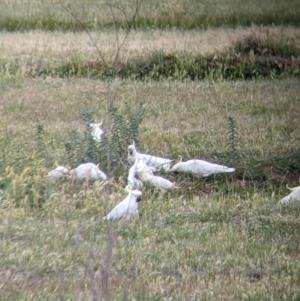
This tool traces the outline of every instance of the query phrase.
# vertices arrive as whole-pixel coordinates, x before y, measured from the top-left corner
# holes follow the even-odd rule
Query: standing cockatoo
[[[69,172],[71,181],[72,180],[87,181],[106,180],[107,180],[107,176],[99,169],[99,166],[93,163],[85,163],[80,165],[77,168],[73,169]]]
[[[184,162],[180,161],[171,168],[171,171],[177,173],[181,172],[185,173],[189,173],[195,176],[196,177],[207,177],[214,174],[223,173],[235,172],[235,168],[230,168],[226,166],[216,164],[205,161],[203,160],[194,159]]]
[[[128,161],[132,166],[136,161],[137,157],[140,155],[142,156],[145,163],[148,167],[150,167],[153,172],[156,172],[157,170],[164,169],[165,171],[169,171],[171,167],[171,162],[175,160],[173,160],[145,154],[138,153],[136,149],[134,144],[128,146]]]
[[[291,202],[292,201],[300,201],[300,186],[292,188],[288,187],[288,184],[287,187],[290,191],[292,191],[291,193],[282,199],[280,200],[279,204],[287,204]]]
[[[122,220],[127,221],[131,219],[135,216],[138,215],[138,209],[139,203],[141,200],[142,192],[138,190],[132,190],[127,186],[125,190],[129,192],[128,193],[127,197],[111,210],[111,212],[104,217],[103,216],[103,220],[111,221],[118,220]]]
[[[101,127],[102,123],[102,120],[101,122],[97,124],[93,123],[90,123],[89,125],[91,129],[91,134],[93,138],[96,142],[100,142],[102,141],[102,137],[104,133],[104,131]]]

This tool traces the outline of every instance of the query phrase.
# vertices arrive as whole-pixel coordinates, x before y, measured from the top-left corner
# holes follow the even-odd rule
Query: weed
[[[237,160],[239,156],[238,151],[237,131],[236,123],[233,117],[228,117],[228,124],[229,128],[228,133],[228,137],[229,141],[228,146],[230,149],[231,155],[234,160]]]
[[[109,110],[110,117],[112,120],[111,134],[104,133],[102,140],[100,143],[94,140],[91,134],[91,130],[90,123],[93,123],[93,112],[84,108],[82,116],[85,124],[85,131],[82,137],[81,137],[77,130],[73,130],[70,134],[70,139],[65,145],[67,157],[67,161],[73,166],[86,162],[100,163],[101,168],[106,171],[112,176],[115,175],[120,176],[127,160],[127,146],[133,142],[134,140],[137,144],[139,140],[140,125],[144,119],[145,110],[141,102],[135,109],[129,103],[125,103],[125,110],[122,114],[120,111],[115,105],[111,104]]]
[[[38,123],[36,126],[36,136],[37,152],[40,157],[44,157],[45,156],[44,151],[46,148],[45,144],[44,131],[44,127],[42,123]]]

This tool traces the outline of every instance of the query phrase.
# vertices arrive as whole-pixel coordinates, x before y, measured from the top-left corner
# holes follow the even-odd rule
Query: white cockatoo
[[[127,179],[128,181],[128,187],[131,189],[138,189],[138,190],[142,189],[143,185],[142,181],[138,179],[137,174],[137,167],[135,163],[129,170]]]
[[[65,177],[66,178],[69,174],[69,169],[67,167],[63,166],[57,166],[57,167],[49,172],[47,176],[48,177],[54,180],[58,180]]]
[[[104,131],[101,126],[102,124],[102,120],[101,122],[96,124],[97,123],[90,123],[89,125],[91,129],[91,134],[93,138],[96,142],[100,142],[102,141],[102,137],[104,133]]]
[[[134,216],[138,215],[138,209],[139,203],[141,200],[142,192],[138,190],[131,190],[128,186],[124,189],[129,192],[128,193],[127,197],[111,210],[110,213],[103,217],[103,220],[111,221],[118,220],[122,220],[127,221],[134,217]]]
[[[226,166],[216,164],[212,163],[202,160],[194,159],[184,162],[183,163],[181,158],[180,156],[180,161],[171,168],[171,171],[177,173],[181,172],[186,173],[190,173],[196,177],[207,177],[214,174],[223,173],[235,172],[235,168],[230,168]]]
[[[107,180],[107,177],[104,172],[102,172],[99,168],[99,166],[93,163],[83,163],[85,164],[81,164],[77,167],[69,172],[71,180],[86,181]]]
[[[174,188],[176,188],[175,183],[168,180],[162,177],[158,176],[154,176],[151,171],[151,168],[146,165],[142,155],[139,155],[134,166],[136,166],[136,173],[138,177],[138,179],[142,181],[143,182],[147,183],[163,192],[165,192]]]
[[[287,204],[293,201],[300,201],[300,186],[292,188],[290,188],[287,184],[287,188],[292,192],[290,194],[283,198],[279,201],[279,204]]]
[[[144,161],[147,166],[151,168],[153,172],[155,172],[161,169],[164,169],[165,171],[169,171],[171,167],[171,162],[175,160],[163,158],[146,154],[144,154],[138,153],[135,147],[134,142],[133,144],[128,146],[128,161],[131,165],[135,164],[137,158],[140,154],[142,156]]]

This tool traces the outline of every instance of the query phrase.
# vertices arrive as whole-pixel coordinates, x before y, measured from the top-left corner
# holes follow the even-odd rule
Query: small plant
[[[141,104],[134,110],[130,104],[126,103],[125,106],[125,114],[123,115],[119,113],[117,107],[113,104],[110,105],[109,111],[111,115],[112,119],[112,131],[110,143],[110,156],[111,164],[114,168],[115,171],[120,165],[125,163],[127,155],[127,149],[128,145],[132,143],[132,141],[138,142],[139,126],[143,119],[145,111],[142,104]]]
[[[67,153],[67,159],[68,163],[72,166],[76,166],[77,165],[84,160],[82,156],[82,145],[79,134],[77,130],[73,130],[70,134],[70,141],[65,143],[66,155]]]
[[[44,131],[44,127],[42,123],[38,123],[36,126],[36,141],[37,153],[42,157],[44,157],[45,153],[45,147],[44,136],[45,132]]]
[[[237,130],[236,123],[233,117],[229,116],[228,119],[228,127],[229,125],[228,134],[228,140],[229,138],[228,147],[229,147],[232,158],[236,159],[239,158],[238,150],[237,134]]]
[[[117,171],[121,172],[120,168],[126,164],[127,152],[128,145],[134,141],[138,144],[139,128],[144,116],[145,110],[142,104],[139,104],[135,110],[130,104],[126,103],[124,114],[120,113],[118,109],[112,102],[108,110],[112,121],[111,132],[109,136],[105,132],[100,143],[94,140],[91,134],[91,130],[90,123],[93,123],[93,112],[85,109],[83,112],[83,119],[85,123],[85,131],[81,138],[80,135],[77,131],[72,131],[70,134],[70,140],[65,145],[68,163],[72,166],[78,165],[85,162],[89,162],[100,163],[100,167],[111,175],[114,175]]]

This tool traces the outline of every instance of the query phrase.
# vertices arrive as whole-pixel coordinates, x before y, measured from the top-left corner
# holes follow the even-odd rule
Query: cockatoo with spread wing
[[[111,221],[116,220],[122,220],[127,221],[134,217],[134,216],[138,215],[138,207],[139,203],[141,200],[142,192],[138,190],[132,190],[127,186],[125,190],[129,192],[126,198],[122,201],[115,207],[113,208],[111,212],[104,217],[103,216],[103,220]]]
[[[287,204],[293,201],[300,201],[300,186],[292,188],[288,187],[288,184],[287,187],[291,192],[291,193],[282,199],[280,200],[279,204]]]
[[[49,172],[47,176],[52,179],[54,180],[58,180],[64,177],[67,177],[69,174],[69,169],[67,167],[63,166],[57,166],[57,167]]]
[[[235,172],[235,168],[230,168],[226,166],[216,164],[212,163],[202,160],[194,159],[183,162],[180,156],[180,161],[171,168],[171,172],[172,171],[176,173],[182,172],[185,173],[189,173],[195,176],[196,177],[207,177],[214,174],[223,173]]]
[[[96,124],[97,123],[90,123],[89,125],[91,129],[91,134],[93,138],[96,142],[100,142],[102,141],[102,137],[104,133],[104,131],[101,127],[102,123],[102,120],[101,122]]]
[[[160,191],[165,192],[174,188],[177,188],[174,183],[162,177],[158,176],[154,176],[151,171],[151,168],[146,165],[144,160],[142,156],[140,154],[137,158],[135,165],[136,165],[136,172],[138,177],[141,181],[149,184],[160,190]]]
[[[76,168],[71,170],[70,173],[70,179],[73,180],[86,181],[107,180],[107,177],[104,172],[102,172],[99,168],[99,166],[93,163],[83,163],[85,164],[81,164]]]
[[[146,165],[151,168],[153,172],[156,172],[157,170],[164,169],[165,171],[169,171],[171,167],[171,162],[175,160],[163,158],[146,154],[142,154],[138,152],[137,152],[136,148],[134,144],[128,146],[128,162],[132,165],[135,163],[138,156],[141,155]]]

